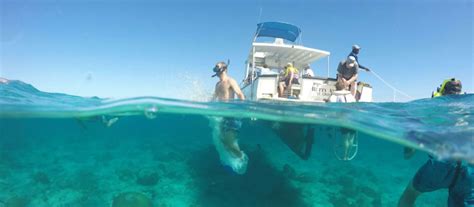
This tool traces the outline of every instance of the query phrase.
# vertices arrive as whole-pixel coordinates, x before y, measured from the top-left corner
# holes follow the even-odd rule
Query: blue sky
[[[298,25],[302,30],[302,44],[306,46],[331,51],[331,76],[335,76],[338,61],[344,59],[354,43],[363,47],[359,56],[361,64],[371,68],[396,87],[416,98],[426,98],[446,78],[455,77],[463,80],[463,89],[471,94],[474,90],[473,61],[473,1],[295,1],[134,1],[18,1],[0,0],[1,31],[0,42],[0,76],[10,79],[18,79],[32,84],[41,90],[87,96],[114,97],[118,98],[145,95],[176,98],[189,98],[211,91],[217,79],[211,77],[213,64],[218,61],[231,59],[230,74],[238,81],[243,80],[244,66],[258,21],[283,21]],[[371,74],[362,72],[359,79],[370,83],[374,88],[374,98],[378,101],[392,101],[393,92]],[[316,75],[326,76],[326,61],[313,64]],[[397,101],[407,101],[406,97],[397,94]]]

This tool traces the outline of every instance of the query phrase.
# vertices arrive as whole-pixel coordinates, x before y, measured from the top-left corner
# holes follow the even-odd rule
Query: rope
[[[415,99],[415,98],[400,90],[396,88],[390,84],[386,81],[379,75],[373,70],[371,68],[370,72],[377,78],[384,83],[387,87],[391,88],[394,92],[397,92],[402,95],[411,99]]]

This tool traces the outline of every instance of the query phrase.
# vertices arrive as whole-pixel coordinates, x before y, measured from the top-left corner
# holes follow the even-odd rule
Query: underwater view
[[[80,97],[57,93],[45,93],[22,81],[10,81],[0,84],[0,206],[111,206],[115,207],[182,206],[396,206],[401,194],[417,170],[428,158],[426,151],[440,159],[459,158],[472,162],[474,158],[472,137],[473,131],[474,95],[448,96],[435,99],[424,99],[406,103],[328,103],[299,105],[244,101],[240,102],[195,102],[147,97],[119,100]],[[219,117],[231,117],[242,120],[242,127],[237,134],[240,146],[249,158],[246,172],[239,174],[222,164],[214,141]],[[337,141],[341,127],[356,131],[359,149],[351,160],[342,160]],[[313,130],[311,148],[303,155],[281,134],[288,133],[297,138],[300,129],[309,127]],[[446,206],[447,189],[420,196],[416,206]],[[405,160],[403,155],[404,145],[420,149],[412,159]]]
[[[241,0],[237,1],[191,0],[0,0],[0,207],[474,207],[474,80],[473,55],[474,0],[386,0],[382,1],[364,0],[329,1],[325,0]]]

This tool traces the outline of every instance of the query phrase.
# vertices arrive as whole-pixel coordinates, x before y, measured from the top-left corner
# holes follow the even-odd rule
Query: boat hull
[[[291,90],[287,90],[285,95],[282,97],[278,97],[278,85],[279,75],[263,75],[256,78],[256,79],[242,87],[242,91],[248,100],[256,101],[265,100],[288,102],[308,102],[321,103],[328,102],[331,96],[336,90],[336,86],[337,80],[333,78],[323,78],[319,77],[309,78],[301,78],[299,81],[300,84],[293,84]],[[372,102],[372,88],[366,84],[361,84],[358,88],[358,92],[356,96],[356,99],[361,102]]]

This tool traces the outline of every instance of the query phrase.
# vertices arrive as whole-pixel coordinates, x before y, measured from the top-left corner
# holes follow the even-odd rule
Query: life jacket
[[[462,86],[461,81],[454,78],[450,78],[452,79],[448,79],[444,80],[442,84],[438,87],[436,92],[433,92],[432,97],[432,98],[450,94],[452,93],[448,93],[446,92],[451,92],[453,91],[459,93],[461,92]],[[456,165],[454,175],[449,186],[448,185],[449,189],[453,188],[456,185],[460,175],[462,168],[463,164],[462,161],[458,160],[457,162],[456,160]],[[430,158],[434,159],[431,155]]]
[[[298,78],[298,69],[294,67],[287,67],[284,74],[285,77],[289,77],[287,76],[291,73],[289,72],[293,73],[293,78]]]
[[[433,92],[432,94],[432,98],[450,94],[454,91],[455,92],[460,93],[462,88],[462,85],[460,80],[456,80],[455,78],[450,78],[452,79],[448,79],[444,80],[442,84],[437,88],[436,92]]]

